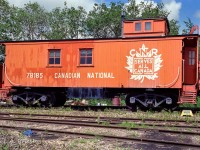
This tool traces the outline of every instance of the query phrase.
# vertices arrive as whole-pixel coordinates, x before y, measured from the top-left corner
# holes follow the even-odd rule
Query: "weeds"
[[[125,127],[128,129],[135,128],[139,126],[133,122],[129,122],[125,121],[126,122],[123,122],[118,126]]]
[[[8,144],[0,144],[0,149],[3,150],[8,150],[9,148]]]
[[[102,120],[101,125],[105,126],[109,126],[110,124],[110,122],[108,121],[103,121]]]

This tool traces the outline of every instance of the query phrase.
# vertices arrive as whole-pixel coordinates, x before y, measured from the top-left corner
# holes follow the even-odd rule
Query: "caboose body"
[[[188,35],[168,36],[169,30],[167,19],[144,19],[142,20],[123,20],[122,27],[122,37],[114,39],[84,39],[62,40],[48,40],[26,41],[10,41],[2,42],[6,49],[5,58],[5,62],[2,66],[2,87],[10,89],[10,93],[14,102],[22,101],[25,103],[34,103],[39,100],[42,103],[52,103],[58,105],[63,105],[67,97],[77,96],[86,97],[113,97],[121,93],[126,94],[126,105],[134,109],[136,106],[149,107],[170,107],[174,106],[178,103],[196,103],[196,98],[198,90],[198,35]]]

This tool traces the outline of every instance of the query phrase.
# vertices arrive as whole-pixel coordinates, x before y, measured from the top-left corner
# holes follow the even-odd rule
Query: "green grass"
[[[86,99],[87,102],[88,100],[88,105],[91,106],[96,106],[101,105],[102,106],[106,105],[104,106],[112,106],[113,105],[112,102],[112,98],[108,98],[106,99]],[[120,104],[121,106],[125,106],[126,105],[125,100],[125,99],[122,95],[120,98]],[[76,98],[72,100],[74,100],[75,101],[80,102],[83,100],[79,98]]]
[[[98,104],[103,105],[111,106],[112,104],[112,100],[110,99],[89,99],[91,100],[87,100],[89,101],[89,105],[92,106],[98,106]]]
[[[89,105],[92,106],[98,106],[100,103],[101,107],[103,105],[110,106],[114,105],[112,103],[112,99],[111,98],[109,99],[89,99],[88,102],[89,100]],[[120,100],[120,105],[123,106],[127,105],[125,104],[125,100],[123,99]]]
[[[180,104],[180,107],[187,107],[196,108],[200,108],[200,97],[197,97],[197,104],[189,104],[191,103]]]
[[[124,123],[123,121],[120,125],[119,123],[119,126],[124,127],[126,127],[128,129],[140,127],[138,125],[133,122],[124,121]]]
[[[0,150],[8,150],[9,148],[8,144],[0,144]]]

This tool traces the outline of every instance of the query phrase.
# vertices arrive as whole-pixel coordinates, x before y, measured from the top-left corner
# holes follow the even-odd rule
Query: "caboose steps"
[[[182,91],[181,95],[179,99],[179,102],[177,103],[187,103],[196,104],[196,102],[197,92],[195,91]]]
[[[183,85],[182,91],[179,99],[178,103],[187,103],[196,104],[197,94],[197,90],[195,85]]]

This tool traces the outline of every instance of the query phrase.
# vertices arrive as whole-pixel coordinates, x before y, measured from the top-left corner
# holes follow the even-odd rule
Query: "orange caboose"
[[[91,97],[104,96],[108,96],[112,97],[120,93],[125,93],[127,106],[134,108],[137,106],[147,107],[170,107],[175,106],[177,102],[181,103],[185,102],[196,103],[197,88],[198,80],[198,35],[185,35],[169,36],[169,25],[167,19],[160,18],[158,19],[149,19],[123,20],[122,37],[113,39],[97,39],[49,40],[27,41],[9,41],[1,43],[5,46],[6,52],[6,56],[3,68],[4,75],[3,79],[4,87],[10,87],[14,92],[12,93],[14,102],[21,101],[25,103],[34,103],[39,100],[42,103],[64,104],[66,97],[74,96],[80,91],[82,97],[87,96]]]

